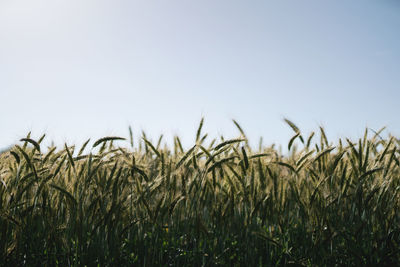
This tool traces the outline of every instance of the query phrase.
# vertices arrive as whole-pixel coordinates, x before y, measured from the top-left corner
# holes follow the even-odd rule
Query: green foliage
[[[320,143],[312,143],[313,132],[304,143],[300,129],[289,120],[285,120],[295,132],[288,145],[289,153],[285,156],[273,147],[260,146],[256,154],[252,151],[241,127],[234,121],[240,133],[240,138],[228,140],[213,140],[204,145],[206,135],[202,135],[203,118],[196,133],[196,144],[185,151],[177,136],[174,140],[174,148],[161,147],[162,135],[155,146],[145,135],[134,143],[132,130],[128,139],[130,146],[126,148],[122,137],[104,137],[94,143],[89,154],[84,154],[90,139],[76,152],[75,147],[66,145],[60,149],[39,147],[43,137],[37,142],[29,136],[21,140],[23,145],[14,147],[0,155],[0,265],[83,266],[133,265],[142,266],[330,266],[400,266],[400,217],[398,211],[400,207],[400,185],[399,140],[393,137],[384,140],[377,132],[370,138],[367,131],[363,137],[355,142],[347,139],[347,146],[340,141],[335,146],[328,142],[324,130],[320,128]],[[302,147],[296,147],[296,138],[300,141]],[[120,141],[121,146],[116,146],[113,141]]]

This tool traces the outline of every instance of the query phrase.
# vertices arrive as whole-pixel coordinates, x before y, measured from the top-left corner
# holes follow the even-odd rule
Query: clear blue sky
[[[200,118],[205,117],[205,130],[213,136],[224,135],[229,138],[238,135],[231,118],[240,122],[254,145],[262,135],[265,143],[279,143],[286,144],[293,132],[281,121],[285,116],[295,122],[305,132],[316,131],[321,124],[333,140],[345,136],[356,137],[361,135],[366,127],[377,129],[388,125],[388,132],[400,134],[400,2],[393,0],[371,1],[270,1],[200,0],[186,1],[165,0],[159,1],[105,0],[0,0],[0,147],[11,145],[31,130],[35,138],[46,132],[50,141],[80,143],[89,137],[96,138],[108,135],[127,135],[128,125],[132,125],[137,135],[143,129],[154,140],[163,132],[168,138],[177,133],[188,144],[192,141]]]

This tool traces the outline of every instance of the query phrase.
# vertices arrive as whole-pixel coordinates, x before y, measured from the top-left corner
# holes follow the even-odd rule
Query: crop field
[[[234,121],[240,133],[237,138],[227,140],[222,137],[210,141],[202,131],[203,119],[194,135],[196,141],[188,148],[183,148],[177,136],[172,145],[164,145],[162,138],[151,142],[146,136],[108,137],[86,142],[82,146],[44,147],[42,138],[34,141],[29,135],[16,145],[0,155],[0,264],[9,266],[278,266],[400,266],[400,140],[392,136],[382,138],[380,132],[368,131],[357,140],[343,139],[329,142],[322,127],[307,137],[291,121],[285,120],[293,130],[293,137],[287,142],[288,153],[284,153],[272,146],[251,147],[240,125]]]

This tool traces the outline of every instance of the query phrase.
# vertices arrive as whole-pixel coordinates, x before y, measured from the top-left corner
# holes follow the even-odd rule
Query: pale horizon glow
[[[53,1],[1,0],[0,5],[0,95],[2,111],[0,117],[0,149],[12,145],[29,132],[36,138],[44,133],[48,134],[47,140],[61,144],[65,142],[82,144],[87,138],[95,139],[110,135],[128,137],[128,126],[132,125],[137,139],[143,129],[154,142],[161,133],[169,140],[177,133],[187,145],[193,143],[200,118],[205,117],[204,131],[215,137],[221,136],[234,137],[240,135],[231,120],[235,119],[239,122],[255,146],[262,135],[265,144],[275,143],[285,145],[294,132],[282,121],[287,118],[293,121],[307,134],[323,126],[332,142],[343,136],[361,137],[366,127],[378,130],[387,125],[387,133],[400,134],[399,102],[400,96],[400,6],[396,1],[258,1],[236,1],[220,0],[191,1],[63,0]]]

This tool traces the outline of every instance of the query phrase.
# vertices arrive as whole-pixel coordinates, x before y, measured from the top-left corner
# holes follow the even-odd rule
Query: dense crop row
[[[62,149],[51,147],[44,151],[40,144],[43,139],[36,141],[26,137],[22,142],[0,156],[0,262],[5,265],[54,266],[112,265],[165,266],[171,265],[188,266],[242,265],[255,266],[321,266],[400,265],[400,226],[400,169],[399,156],[400,141],[393,137],[382,139],[378,133],[367,134],[358,141],[340,141],[334,146],[328,141],[321,127],[318,142],[314,134],[303,136],[294,124],[288,121],[295,134],[288,144],[289,154],[283,155],[273,147],[261,147],[256,151],[250,147],[243,132],[237,123],[241,136],[237,139],[208,141],[201,131],[202,122],[197,132],[196,143],[190,148],[185,150],[176,136],[172,150],[158,142],[152,143],[144,136],[138,140],[123,141],[115,137],[106,137],[91,144],[87,141],[82,147],[66,146]]]

